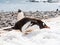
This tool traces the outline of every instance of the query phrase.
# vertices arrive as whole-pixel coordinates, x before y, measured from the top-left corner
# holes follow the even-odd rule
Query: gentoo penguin
[[[17,22],[16,23],[14,27],[12,28],[15,29],[19,29],[22,33],[22,28],[26,23],[30,22],[30,23],[26,28],[30,27],[28,26],[38,25],[40,29],[46,28],[50,28],[42,21],[37,19],[31,18],[24,18],[22,19]]]
[[[22,27],[23,29],[24,25],[28,23],[28,25],[26,25],[25,29],[29,28],[29,26],[38,25],[40,29],[46,28],[50,28],[42,21],[34,18],[29,18],[25,17],[23,12],[19,9],[18,12],[17,20],[18,20],[12,28],[13,29],[20,30],[22,33]]]

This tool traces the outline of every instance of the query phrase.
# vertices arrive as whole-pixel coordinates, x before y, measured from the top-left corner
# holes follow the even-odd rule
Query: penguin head
[[[18,13],[21,12],[20,8],[19,10],[18,8]]]

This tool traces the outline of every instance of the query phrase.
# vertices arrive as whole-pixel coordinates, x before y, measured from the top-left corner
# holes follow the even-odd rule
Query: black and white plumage
[[[50,28],[42,21],[37,19],[31,18],[24,18],[22,19],[17,22],[16,23],[14,27],[12,28],[15,29],[19,29],[22,33],[22,28],[26,23],[30,22],[30,23],[26,28],[30,27],[28,26],[38,25],[40,29],[45,28]]]

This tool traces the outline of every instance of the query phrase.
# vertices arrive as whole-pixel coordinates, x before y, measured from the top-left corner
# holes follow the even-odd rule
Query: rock
[[[17,12],[0,12],[0,28],[3,27],[14,26],[17,21]],[[60,11],[58,10],[56,14],[56,11],[38,11],[32,12],[33,11],[25,12],[24,11],[25,17],[33,18],[42,19],[46,19],[55,17],[60,16]]]

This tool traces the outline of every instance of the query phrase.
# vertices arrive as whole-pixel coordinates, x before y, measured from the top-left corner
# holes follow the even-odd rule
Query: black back
[[[21,28],[22,28],[23,25],[30,21],[31,21],[32,25],[36,25],[35,24],[39,26],[41,30],[43,28],[45,28],[43,27],[47,25],[45,24],[44,26],[43,23],[45,23],[40,20],[29,18],[24,18],[20,20],[21,21],[16,22],[15,27],[14,25],[13,29],[18,29],[22,32]]]

